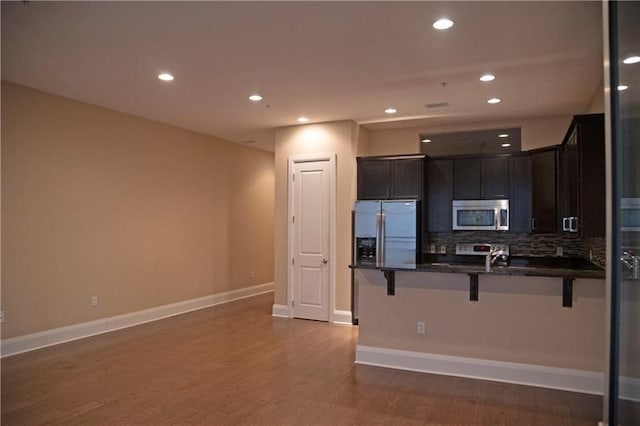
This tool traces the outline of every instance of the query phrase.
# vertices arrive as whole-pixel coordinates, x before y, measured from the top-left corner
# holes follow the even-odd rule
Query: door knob
[[[322,262],[324,264],[328,263],[328,261],[325,257],[324,259],[323,257]]]

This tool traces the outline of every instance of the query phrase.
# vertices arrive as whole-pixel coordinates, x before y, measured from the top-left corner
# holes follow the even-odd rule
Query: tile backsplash
[[[440,246],[444,245],[448,254],[455,254],[455,245],[459,243],[496,243],[509,244],[510,255],[556,256],[557,247],[562,247],[563,256],[572,257],[583,257],[589,259],[591,253],[591,260],[600,265],[605,265],[605,238],[592,238],[584,239],[575,234],[517,234],[504,232],[480,231],[458,231],[446,233],[427,233],[423,242],[424,252],[430,252],[431,245],[435,245],[436,249]]]
[[[593,238],[585,238],[585,257],[595,263],[603,267],[606,265],[606,238],[595,237]]]

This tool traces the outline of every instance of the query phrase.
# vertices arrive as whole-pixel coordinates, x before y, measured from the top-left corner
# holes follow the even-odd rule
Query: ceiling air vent
[[[450,103],[446,102],[437,102],[435,103],[431,103],[425,104],[425,107],[428,108],[437,108],[448,107]]]

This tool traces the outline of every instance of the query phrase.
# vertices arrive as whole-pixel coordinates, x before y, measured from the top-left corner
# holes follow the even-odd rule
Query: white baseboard
[[[358,345],[356,349],[356,363],[413,371],[503,382],[593,394],[602,394],[604,389],[604,374],[595,372],[497,361],[441,355]],[[640,390],[637,382],[635,392]]]
[[[333,313],[332,319],[332,323],[342,325],[352,325],[352,320],[351,311],[334,310]]]
[[[351,312],[349,311],[334,310],[332,315],[330,317],[330,322],[334,324],[343,325],[352,325]],[[289,318],[293,318],[293,314],[291,309],[286,305],[277,304],[273,304],[272,309],[272,316],[276,317]]]
[[[2,340],[1,345],[1,356],[5,357],[45,347],[133,326],[201,309],[274,291],[274,283],[270,282],[236,290],[224,292],[130,313],[53,329]]]
[[[273,304],[272,309],[272,316],[276,317],[291,318],[292,318],[292,314],[291,311],[287,305],[275,304]]]

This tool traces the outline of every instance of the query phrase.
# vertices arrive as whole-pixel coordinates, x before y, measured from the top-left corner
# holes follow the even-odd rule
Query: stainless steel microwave
[[[494,230],[507,231],[509,228],[509,200],[500,199],[498,200],[454,200],[452,206],[452,211],[453,217],[452,226],[453,230]]]

